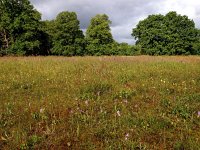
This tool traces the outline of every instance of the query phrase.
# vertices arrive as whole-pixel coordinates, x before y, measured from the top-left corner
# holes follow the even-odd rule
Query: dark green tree
[[[48,33],[51,35],[52,39],[52,53],[56,55],[63,55],[70,56],[79,55],[83,55],[84,53],[84,36],[82,30],[80,30],[79,23],[79,21],[75,12],[68,12],[67,11],[59,13],[55,20],[48,23],[49,28]]]
[[[200,55],[200,29],[198,29],[198,32],[197,37],[199,37],[198,40],[197,40],[193,43],[192,47],[195,52],[195,54]]]
[[[53,36],[55,33],[55,27],[54,20],[48,20],[40,22],[42,23],[42,27],[41,31],[42,30],[44,34],[43,33],[44,38],[43,47],[47,49],[48,54],[52,54],[53,40]]]
[[[11,42],[10,31],[9,33],[11,26],[10,28],[11,21],[11,17],[10,19],[11,15],[8,13],[12,13],[8,10],[10,9],[5,9],[11,6],[9,6],[9,1],[5,0],[0,0],[0,47],[1,45],[0,50],[0,55],[7,54],[7,50],[9,47]]]
[[[41,41],[43,33],[40,29],[41,28],[41,24],[40,22],[41,16],[39,12],[35,10],[28,0],[1,0],[0,3],[1,16],[0,19],[0,25],[1,39],[3,38],[1,49],[2,50],[7,54],[28,55],[36,55],[45,54],[44,50],[40,49],[42,44],[43,44]]]
[[[193,45],[197,42],[199,38],[198,31],[195,27],[195,23],[186,16],[183,16],[179,15],[175,12],[170,12],[164,16],[162,15],[151,15],[147,18],[139,22],[137,26],[133,29],[132,36],[134,36],[137,41],[136,40],[136,45],[140,45],[142,49],[142,53],[144,54],[155,55],[180,55],[195,54],[198,52],[195,50]]]
[[[99,14],[97,15],[91,19],[90,24],[86,32],[87,49],[87,53],[90,55],[109,55],[110,53],[109,49],[111,45],[110,44],[114,42],[110,29],[110,26],[111,22],[106,14]]]
[[[129,45],[129,44],[124,42],[120,43],[116,42],[113,42],[111,45],[110,51],[111,55],[115,55],[128,56],[139,55],[140,53],[140,47],[135,45]]]

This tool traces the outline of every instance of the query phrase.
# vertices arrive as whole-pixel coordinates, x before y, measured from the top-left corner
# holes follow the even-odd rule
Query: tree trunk
[[[9,46],[9,40],[7,36],[6,30],[4,28],[3,32],[5,45],[4,46],[6,50]]]

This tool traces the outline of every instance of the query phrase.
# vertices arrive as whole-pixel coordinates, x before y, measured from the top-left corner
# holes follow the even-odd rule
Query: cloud
[[[179,14],[184,15],[186,15],[196,23],[196,27],[200,28],[200,24],[198,20],[200,19],[199,16],[200,18],[200,11],[199,9],[200,5],[200,1],[196,0],[166,0],[162,2],[163,8],[160,8],[159,12],[165,14],[170,11],[175,11]]]
[[[200,16],[200,12],[199,9],[200,5],[200,1],[196,0],[137,0],[77,0],[79,1],[71,0],[31,0],[31,2],[39,12],[41,12],[43,20],[54,19],[59,12],[64,11],[74,11],[77,13],[81,28],[85,31],[89,23],[91,18],[97,14],[101,14],[103,13],[107,14],[112,22],[111,29],[113,36],[117,41],[122,42],[127,42],[131,44],[134,43],[134,39],[131,35],[132,29],[136,26],[138,22],[146,17],[151,14],[165,14],[171,11],[177,11],[179,14],[188,16],[195,21],[197,27],[200,27],[200,23],[197,22]]]

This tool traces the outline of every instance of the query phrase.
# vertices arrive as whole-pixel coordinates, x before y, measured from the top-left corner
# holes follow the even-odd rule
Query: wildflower
[[[88,106],[88,100],[86,100],[85,103],[86,106]]]
[[[195,80],[192,80],[193,83],[195,83]]]
[[[74,112],[72,108],[68,108],[67,110],[70,114],[74,114],[72,113]]]
[[[161,79],[161,82],[166,83],[166,81]]]
[[[40,113],[44,113],[45,109],[46,108],[41,108],[40,111]]]
[[[85,113],[82,109],[81,110],[79,106],[77,109],[77,111],[81,113]]]
[[[103,113],[103,110],[100,106],[100,112]]]
[[[124,99],[123,102],[127,104],[128,103],[127,99]]]
[[[70,147],[71,145],[70,141],[69,143],[68,141],[67,146]]]
[[[117,114],[120,118],[121,115],[119,110],[116,112],[118,113]]]
[[[198,119],[200,116],[200,111],[198,111]]]
[[[128,132],[125,136],[125,140],[128,140],[129,136],[129,134]]]

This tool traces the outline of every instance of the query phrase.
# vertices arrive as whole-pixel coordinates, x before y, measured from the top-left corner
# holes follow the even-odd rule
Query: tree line
[[[22,55],[26,56],[33,55],[62,55],[66,56],[103,55],[137,55],[141,54],[156,55],[195,55],[200,54],[200,31],[196,28],[193,20],[191,20],[186,16],[182,16],[173,11],[165,15],[150,15],[145,19],[139,22],[136,27],[132,31],[132,35],[136,41],[136,45],[130,45],[126,43],[119,43],[114,40],[110,28],[111,22],[106,14],[98,14],[92,18],[84,36],[82,29],[80,29],[80,23],[75,12],[70,12],[66,11],[59,13],[55,19],[43,21],[41,19],[41,15],[31,4],[29,0],[0,0],[0,55]]]

